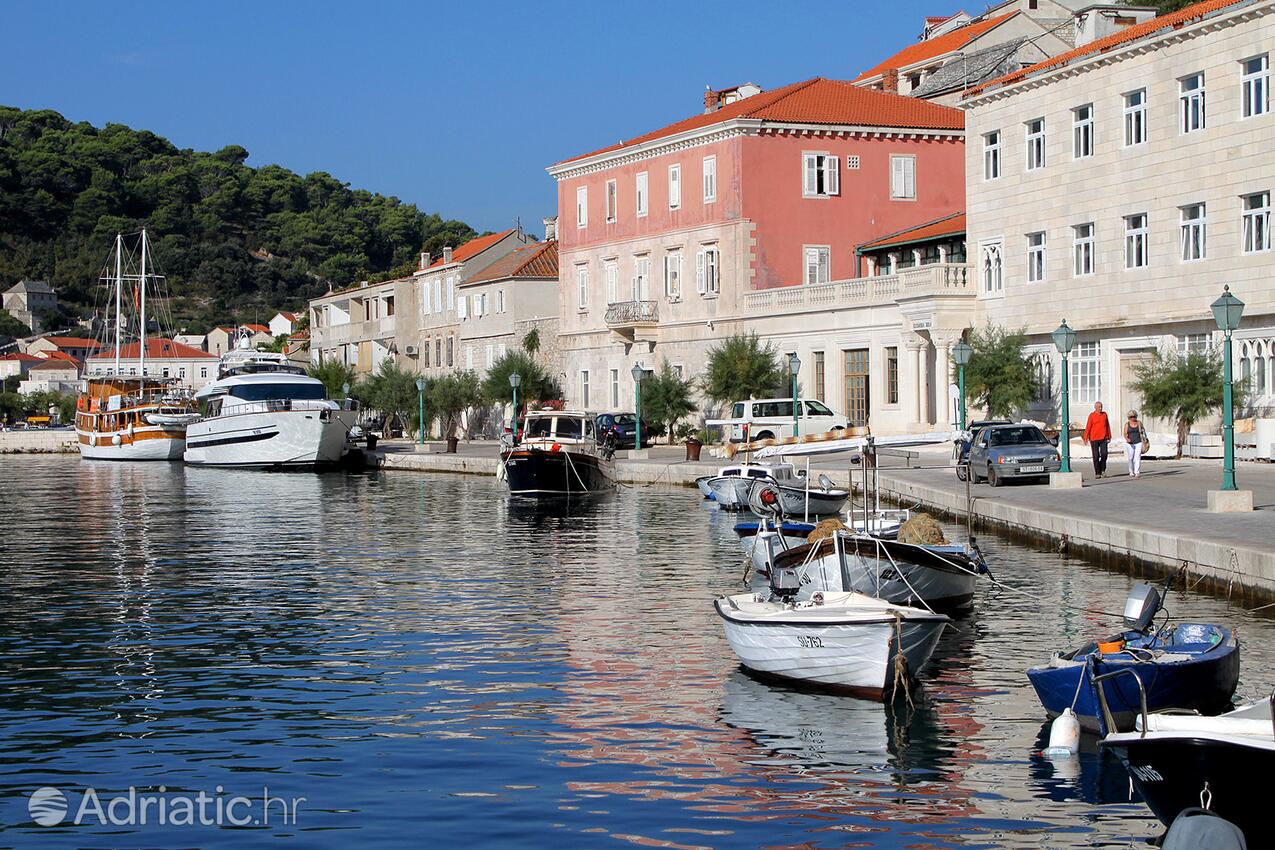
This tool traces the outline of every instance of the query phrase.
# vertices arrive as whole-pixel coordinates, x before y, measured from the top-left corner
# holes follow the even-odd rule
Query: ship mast
[[[115,297],[115,356],[114,360],[115,374],[120,374],[122,320],[121,307],[122,273],[122,235],[117,232],[116,251]]]
[[[146,259],[147,239],[146,230],[143,228],[141,242],[140,279],[140,328],[139,351],[139,374],[144,378],[146,374],[145,366],[146,346],[146,332],[147,328],[146,315]]]

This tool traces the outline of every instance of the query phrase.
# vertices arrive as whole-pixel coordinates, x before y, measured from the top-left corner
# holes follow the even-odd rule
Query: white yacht
[[[191,465],[277,469],[321,467],[339,463],[344,456],[349,431],[357,414],[345,404],[328,398],[323,384],[292,363],[283,354],[249,351],[242,343],[222,357],[218,379],[202,387],[194,396],[205,407],[204,418],[187,427],[184,461]]]

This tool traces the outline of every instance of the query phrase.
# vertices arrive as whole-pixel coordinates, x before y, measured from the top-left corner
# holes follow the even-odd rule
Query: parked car
[[[768,439],[792,436],[794,422],[792,398],[782,399],[757,399],[735,402],[731,410],[729,439],[733,442]],[[848,428],[850,424],[847,417],[834,411],[818,400],[798,399],[800,415],[798,421],[798,433],[804,435],[821,433]]]
[[[599,414],[596,418],[596,433],[599,441],[604,440],[608,434],[613,434],[616,448],[635,448],[636,420],[636,414],[629,412]],[[642,427],[642,440],[643,446],[649,446],[654,436],[654,430],[644,421]]]
[[[967,474],[967,460],[972,441],[976,439],[981,430],[991,425],[1014,424],[1009,420],[1005,419],[976,420],[969,423],[964,436],[955,442],[953,451],[956,474],[959,481],[965,481]]]
[[[1056,445],[1034,425],[1021,423],[990,425],[980,430],[971,447],[969,457],[969,473],[974,484],[985,478],[991,487],[996,487],[1006,480],[1017,478],[1032,478],[1047,480],[1048,474],[1059,470],[1061,462]]]

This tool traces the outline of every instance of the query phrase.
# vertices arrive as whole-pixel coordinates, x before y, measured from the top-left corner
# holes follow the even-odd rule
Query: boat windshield
[[[257,401],[287,399],[300,400],[322,400],[326,398],[325,387],[320,383],[287,383],[275,384],[253,383],[232,386],[229,390],[230,396],[247,401]]]
[[[991,431],[989,442],[992,446],[1038,445],[1049,443],[1040,430],[1033,425],[1008,428],[997,428]]]

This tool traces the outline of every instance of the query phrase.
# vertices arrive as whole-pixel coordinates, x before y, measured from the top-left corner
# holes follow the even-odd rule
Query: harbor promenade
[[[1122,456],[1113,454],[1107,478],[1094,480],[1086,458],[1073,465],[1083,473],[1085,485],[1081,490],[1052,490],[1044,485],[1010,484],[995,489],[983,483],[969,487],[973,517],[979,528],[992,528],[1081,555],[1115,568],[1181,571],[1189,586],[1206,585],[1216,593],[1275,599],[1275,465],[1242,463],[1236,473],[1241,487],[1253,490],[1256,510],[1243,514],[1213,514],[1206,511],[1206,492],[1220,486],[1220,460],[1146,460],[1139,480],[1128,479]],[[880,479],[883,498],[904,505],[916,505],[955,520],[967,516],[966,484],[958,481],[950,467],[950,449],[920,450],[911,459],[883,458]],[[455,455],[443,454],[441,444],[428,446],[426,453],[411,444],[395,441],[383,444],[384,468],[493,475],[498,463],[498,446],[493,443],[462,444]],[[649,449],[646,459],[618,458],[616,473],[619,481],[632,486],[684,487],[728,462],[705,451],[699,463],[686,463],[682,446]],[[849,479],[849,465],[842,459],[815,459],[810,466],[844,487]]]

